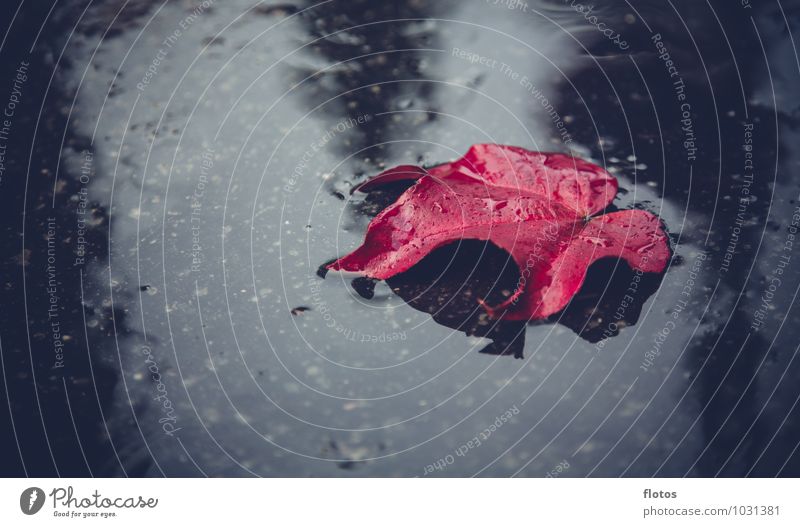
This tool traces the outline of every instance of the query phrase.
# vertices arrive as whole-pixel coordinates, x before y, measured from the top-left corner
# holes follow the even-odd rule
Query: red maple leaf
[[[625,210],[592,217],[607,207],[615,197],[618,188],[616,179],[599,166],[562,154],[532,152],[518,147],[484,144],[473,146],[460,160],[426,169],[415,166],[401,166],[385,171],[356,188],[361,191],[370,191],[386,183],[408,180],[417,182],[370,222],[363,244],[353,252],[329,265],[330,270],[352,272],[375,279],[386,279],[408,270],[436,248],[463,239],[488,240],[509,253],[519,268],[520,278],[513,294],[499,306],[489,306],[480,301],[491,316],[514,320],[540,319],[561,311],[580,288],[590,265],[601,258],[622,258],[635,270],[654,273],[663,272],[670,255],[666,235],[657,216],[642,210]]]

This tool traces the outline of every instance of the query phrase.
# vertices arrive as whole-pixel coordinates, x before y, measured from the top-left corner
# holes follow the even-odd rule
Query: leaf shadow
[[[484,299],[490,304],[498,304],[511,295],[519,279],[519,271],[508,253],[490,243],[474,240],[463,240],[456,243],[437,249],[408,271],[386,281],[392,290],[413,308],[430,314],[437,323],[472,336],[488,338],[493,341],[480,352],[495,355],[506,355],[523,358],[526,327],[533,324],[559,323],[570,329],[583,340],[593,343],[618,335],[620,330],[637,323],[646,300],[657,290],[661,280],[660,275],[636,274],[625,262],[612,259],[599,260],[589,268],[585,282],[578,293],[564,310],[543,321],[529,322],[491,319],[478,303],[478,299]]]
[[[498,305],[511,296],[519,280],[519,269],[509,254],[492,243],[478,240],[461,240],[435,250],[410,269],[387,280],[389,287],[411,307],[431,315],[435,322],[466,334],[491,340],[480,352],[493,355],[504,355],[523,358],[527,325],[558,323],[570,329],[581,338],[591,343],[617,336],[620,330],[638,323],[645,301],[660,287],[662,275],[637,274],[623,260],[601,259],[589,267],[584,284],[565,309],[545,320],[528,322],[490,318],[477,300],[484,300],[490,305]],[[399,182],[385,185],[367,194],[364,200],[354,204],[358,214],[373,216],[392,203],[413,183]],[[364,298],[371,298],[375,281],[356,277],[353,281],[354,290]]]

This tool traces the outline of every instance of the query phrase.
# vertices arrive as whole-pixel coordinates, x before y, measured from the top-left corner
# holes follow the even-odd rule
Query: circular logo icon
[[[45,492],[40,488],[34,486],[23,491],[20,497],[20,507],[23,513],[27,515],[33,515],[40,511],[45,501]]]

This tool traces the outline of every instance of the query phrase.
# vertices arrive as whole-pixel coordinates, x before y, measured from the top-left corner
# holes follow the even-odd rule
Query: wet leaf
[[[374,279],[387,279],[408,270],[435,249],[459,240],[486,240],[509,253],[519,269],[520,277],[512,294],[496,306],[477,298],[491,317],[512,320],[542,319],[562,310],[583,284],[589,265],[602,258],[623,258],[635,271],[655,273],[663,271],[670,257],[667,237],[657,216],[642,210],[626,210],[599,215],[612,201],[618,191],[617,180],[599,166],[562,154],[532,152],[516,147],[488,144],[474,146],[459,160],[427,169],[406,165],[387,170],[355,189],[370,192],[384,185],[403,181],[416,182],[370,222],[363,244],[350,254],[328,265],[327,269],[350,272]]]

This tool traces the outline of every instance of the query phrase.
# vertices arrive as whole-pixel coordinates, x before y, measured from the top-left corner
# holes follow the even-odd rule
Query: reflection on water
[[[485,337],[492,341],[480,352],[495,355],[510,355],[520,359],[524,357],[526,323],[517,321],[492,320],[480,305],[478,299],[489,305],[499,305],[508,299],[519,285],[519,270],[510,255],[493,244],[474,240],[466,240],[437,249],[408,271],[386,281],[392,290],[411,306],[430,315],[438,323],[471,336]],[[620,329],[636,323],[645,301],[658,290],[661,276],[635,273],[625,263],[612,260],[602,260],[589,268],[581,295],[576,296],[563,311],[551,317],[551,321],[561,323],[592,344],[619,334]],[[357,214],[375,216],[399,197],[413,182],[386,183],[369,192],[354,208]],[[373,298],[376,281],[366,278],[356,278],[350,283],[358,294],[369,301]],[[323,278],[327,275],[327,261],[317,273]]]
[[[4,368],[22,373],[12,379],[17,430],[24,438],[57,429],[27,448],[49,454],[25,468],[31,473],[162,475],[299,475],[418,476],[513,407],[519,411],[485,443],[434,475],[543,476],[566,460],[569,476],[797,474],[800,463],[791,453],[797,438],[793,311],[798,269],[788,266],[761,331],[748,329],[783,250],[798,195],[791,139],[797,130],[790,95],[798,70],[782,35],[783,13],[771,7],[756,11],[757,23],[713,1],[719,21],[705,3],[673,2],[688,25],[661,2],[640,2],[637,12],[613,2],[596,10],[631,45],[627,53],[563,2],[528,1],[524,10],[506,3],[445,1],[280,3],[208,2],[109,2],[82,10],[75,2],[60,2],[33,54],[31,101],[40,96],[44,118],[34,141],[18,147],[31,155],[27,190],[7,194],[26,206],[24,257],[12,267],[25,286],[9,286],[9,307],[22,318],[3,328]],[[411,272],[388,282],[347,284],[317,276],[319,265],[357,246],[371,216],[387,203],[381,196],[351,194],[352,187],[389,165],[437,163],[457,158],[472,144],[494,142],[547,151],[571,151],[610,169],[622,182],[616,208],[644,207],[664,219],[675,246],[675,259],[664,277],[642,285],[641,302],[628,308],[620,324],[608,324],[633,273],[623,264],[607,261],[592,268],[589,283],[565,312],[547,323],[489,325],[471,299],[508,290],[517,275],[503,252],[464,245],[445,249]],[[69,367],[64,372],[50,369],[47,300],[47,218],[58,217],[59,306]],[[688,88],[680,101],[650,35],[660,32]],[[747,124],[754,124],[756,178],[747,180],[742,145]],[[681,104],[688,101],[699,156],[687,159]],[[42,417],[17,417],[34,406],[28,363],[33,360]],[[748,184],[747,220],[737,224],[743,185]],[[14,124],[33,134],[37,111]],[[88,197],[86,227],[76,211],[83,195]],[[47,12],[33,12],[20,23],[38,24]],[[441,277],[439,271],[453,260],[466,264]],[[19,218],[7,235],[18,248]],[[84,262],[74,262],[79,242],[86,251]],[[735,231],[734,257],[725,258]]]

